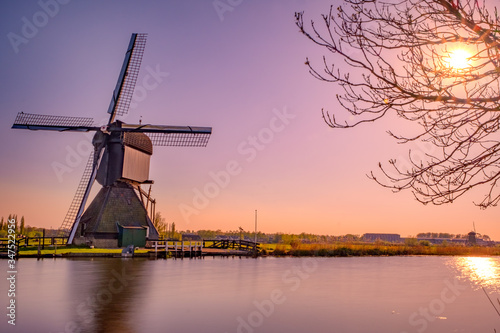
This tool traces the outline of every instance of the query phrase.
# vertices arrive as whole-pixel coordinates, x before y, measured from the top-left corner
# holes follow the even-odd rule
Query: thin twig
[[[492,300],[491,299],[487,292],[483,286],[481,286],[482,289],[490,302],[499,316],[500,316],[500,312],[499,311]]]

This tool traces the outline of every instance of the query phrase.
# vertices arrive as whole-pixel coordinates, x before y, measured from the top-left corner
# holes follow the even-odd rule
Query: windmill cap
[[[150,139],[147,135],[143,133],[133,132],[124,132],[123,135],[123,144],[139,150],[150,155],[154,154],[153,153],[153,147],[152,143]]]

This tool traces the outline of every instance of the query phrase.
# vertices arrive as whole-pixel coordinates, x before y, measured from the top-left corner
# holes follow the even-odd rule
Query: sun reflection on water
[[[500,291],[500,261],[498,258],[480,257],[462,257],[460,258],[456,258],[454,265],[460,272],[462,277],[469,279],[476,287],[487,287],[493,291]]]

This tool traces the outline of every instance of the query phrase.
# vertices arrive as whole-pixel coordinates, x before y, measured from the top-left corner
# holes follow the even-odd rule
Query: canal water
[[[18,261],[15,285],[15,326],[8,324],[9,288],[7,260],[0,261],[0,268],[4,277],[0,283],[0,300],[3,310],[0,332],[46,333],[79,332],[144,333],[148,332],[253,333],[264,332],[313,333],[422,332],[500,332],[500,317],[493,304],[499,309],[500,285],[500,257],[444,257],[416,256],[410,257],[290,258],[215,258],[174,260],[122,259],[22,259]]]

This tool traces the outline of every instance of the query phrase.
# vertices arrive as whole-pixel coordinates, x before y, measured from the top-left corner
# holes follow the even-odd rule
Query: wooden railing
[[[187,241],[176,241],[161,240],[157,241],[148,241],[145,248],[154,249],[156,253],[166,251],[163,253],[169,252],[176,257],[193,257],[202,256],[204,248],[211,249],[228,249],[249,252],[258,252],[260,249],[260,244],[244,240],[209,240]]]
[[[32,247],[36,247],[41,246],[42,250],[46,246],[62,245],[66,245],[67,241],[67,237],[25,237],[16,239],[16,245],[20,248]],[[0,252],[6,251],[8,247],[9,241],[7,238],[0,238]]]
[[[29,247],[36,247],[40,245],[42,249],[46,246],[62,245],[66,245],[67,241],[67,237],[25,237],[16,239],[16,243],[20,248]],[[0,241],[0,252],[7,248],[8,242],[9,242],[7,238],[2,238]]]
[[[161,240],[157,241],[148,241],[146,244],[146,248],[154,249],[156,254],[159,251],[171,252],[175,257],[201,257],[203,252],[204,242],[202,241],[176,241]]]
[[[260,249],[260,243],[256,243],[251,241],[243,240],[227,240],[221,239],[223,240],[204,240],[203,242],[205,247],[209,248],[232,249],[246,251],[254,251]]]

